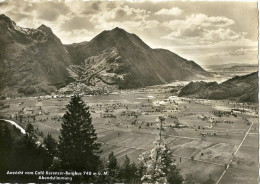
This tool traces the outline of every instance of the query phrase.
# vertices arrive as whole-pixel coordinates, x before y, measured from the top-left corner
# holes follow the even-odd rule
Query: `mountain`
[[[223,99],[237,99],[238,101],[245,102],[258,102],[258,72],[256,72],[243,76],[237,76],[224,82],[220,84],[218,84],[215,82],[211,82],[209,83],[201,81],[199,82],[190,82],[189,84],[182,88],[178,96],[182,97],[183,96],[187,97],[191,97],[207,99],[214,99],[218,100]]]
[[[120,88],[134,88],[165,83],[175,80],[183,80],[191,78],[197,78],[210,75],[207,72],[194,62],[185,59],[170,51],[162,49],[152,49],[146,44],[135,34],[131,34],[120,28],[116,28],[109,31],[104,31],[98,35],[89,42],[67,45],[66,46],[71,58],[71,60],[75,65],[79,65],[83,67],[87,73],[91,73],[91,80],[107,82],[107,76],[109,76],[109,83],[117,83]],[[88,76],[81,75],[80,77],[86,79]],[[78,69],[74,72],[78,73]],[[89,79],[88,82],[92,82]]]
[[[143,87],[157,84],[161,84],[176,80],[183,80],[193,78],[202,78],[210,75],[207,72],[193,61],[189,61],[168,50],[160,49],[152,49],[140,39],[137,35],[129,33],[122,29],[118,28],[108,31],[104,31],[88,42],[77,43],[68,45],[63,45],[59,38],[55,35],[49,27],[42,25],[36,29],[23,28],[19,26],[8,17],[2,14],[0,17],[0,93],[7,95],[11,95],[22,94],[26,95],[43,94],[49,94],[59,89],[65,89],[75,85],[77,89],[82,85],[86,89],[94,90],[94,86],[104,90],[107,86],[114,88],[118,88],[125,89]]]
[[[258,71],[258,66],[257,64],[253,64],[237,63],[227,63],[229,64],[215,65],[205,65],[204,68],[208,71],[214,75],[225,76],[230,77],[246,75],[254,72]]]
[[[20,93],[29,95],[34,94],[42,94],[49,93],[64,85],[69,76],[69,74],[66,68],[70,63],[70,59],[66,50],[59,38],[55,36],[50,28],[44,25],[42,25],[36,29],[31,29],[19,27],[11,19],[4,15],[0,15],[0,89],[3,94],[13,94]]]
[[[236,70],[241,71],[246,71],[253,70],[253,72],[258,70],[258,66],[257,64],[253,64],[237,63],[226,63],[228,64],[214,65],[204,65],[203,67],[206,69],[213,71],[238,71]]]

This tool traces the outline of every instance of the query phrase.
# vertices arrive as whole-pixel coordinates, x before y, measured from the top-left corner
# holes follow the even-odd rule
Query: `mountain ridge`
[[[135,34],[129,33],[118,27],[111,30],[107,30],[102,32],[96,36],[90,41],[85,43],[67,45],[65,46],[69,53],[74,64],[81,65],[90,57],[94,55],[96,56],[108,48],[116,48],[125,65],[123,68],[128,68],[128,71],[125,71],[125,76],[124,80],[119,80],[119,87],[123,89],[128,88],[144,87],[144,86],[160,84],[176,80],[184,79],[189,77],[210,76],[207,72],[193,61],[189,61],[166,49],[152,49]]]
[[[41,94],[50,93],[56,90],[59,85],[64,85],[64,81],[70,76],[66,69],[70,62],[67,52],[60,40],[56,35],[54,35],[50,28],[44,25],[42,25],[36,29],[24,28],[18,26],[9,18],[4,15],[0,15],[0,67],[1,65],[0,72],[0,84],[2,93],[14,94],[19,93],[30,95],[35,94]]]
[[[40,94],[49,94],[65,86],[71,82],[82,82],[89,85],[115,85],[122,89],[136,88],[166,83],[175,80],[204,77],[210,74],[193,61],[189,61],[168,50],[162,49],[152,49],[136,35],[117,27],[111,30],[107,30],[102,32],[89,41],[71,44],[62,44],[61,40],[52,32],[51,28],[43,24],[35,29],[18,27],[9,17],[2,14],[0,17],[0,73],[0,92],[12,94],[23,94],[27,95]]]
[[[215,82],[209,82],[209,83],[201,81],[199,82],[191,82],[187,85],[182,88],[178,96],[183,97],[183,96],[188,97],[192,97],[206,99],[220,100],[225,99],[237,99],[242,102],[258,102],[258,72],[253,72],[253,73],[242,76],[237,76],[230,79],[219,84]]]

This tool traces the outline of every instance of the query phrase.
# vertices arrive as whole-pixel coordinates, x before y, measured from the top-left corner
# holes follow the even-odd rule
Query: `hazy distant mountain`
[[[70,60],[66,50],[59,39],[55,36],[50,28],[42,24],[38,29],[32,29],[22,28],[16,25],[11,19],[4,15],[0,15],[0,86],[0,90],[4,91],[4,93],[11,94],[19,92],[20,93],[29,94],[27,95],[38,93],[49,93],[65,83],[65,80],[69,78],[69,74],[65,67],[69,66]]]
[[[256,72],[243,76],[238,76],[228,80],[220,84],[218,84],[215,82],[207,83],[202,81],[200,82],[190,82],[187,86],[183,87],[179,94],[179,96],[193,97],[207,99],[238,99],[239,101],[250,102],[258,102],[258,72]]]
[[[152,49],[137,36],[135,34],[131,34],[120,28],[116,28],[109,31],[104,31],[98,35],[89,42],[67,45],[66,47],[70,54],[72,60],[74,64],[83,66],[93,73],[97,73],[93,76],[92,74],[92,79],[99,78],[106,80],[106,76],[109,76],[109,80],[111,83],[111,75],[113,82],[118,83],[120,88],[133,88],[165,83],[175,80],[181,80],[191,78],[196,78],[209,75],[208,73],[193,61],[189,61],[167,50],[161,49]]]
[[[104,31],[91,40],[92,41],[67,45],[63,45],[58,37],[55,36],[49,27],[42,25],[36,29],[22,28],[5,15],[0,15],[0,91],[4,94],[14,94],[19,93],[29,95],[34,94],[49,93],[63,86],[67,85],[69,81],[84,83],[89,86],[102,85],[114,85],[123,88],[135,88],[164,83],[176,80],[180,80],[192,78],[200,78],[210,75],[193,61],[189,61],[167,50],[161,49],[152,49],[147,45],[137,36],[129,33],[120,28],[116,28],[110,31]]]
[[[257,71],[258,71],[258,66],[257,64],[253,64],[237,63],[227,63],[229,64],[213,65],[205,65],[204,68],[212,72],[234,72],[232,73],[241,72],[246,72],[251,73]]]

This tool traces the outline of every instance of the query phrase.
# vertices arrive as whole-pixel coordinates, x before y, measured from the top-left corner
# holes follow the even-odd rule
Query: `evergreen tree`
[[[34,130],[33,125],[29,124],[28,123],[26,130],[26,135],[22,137],[22,139],[17,142],[16,145],[13,158],[14,157],[13,162],[14,160],[13,167],[14,169],[18,169],[26,171],[39,170],[41,170],[49,168],[52,162],[52,158],[48,153],[47,151],[41,144],[38,140]]]
[[[153,149],[146,151],[148,152],[143,153],[140,160],[144,163],[145,171],[144,175],[141,179],[143,183],[171,183],[178,184],[182,183],[183,179],[181,175],[180,176],[180,172],[177,168],[175,163],[173,162],[172,153],[165,143],[163,139],[161,139],[163,138],[159,139],[155,142],[155,146]]]
[[[3,172],[10,168],[10,163],[11,157],[10,157],[12,152],[13,144],[13,137],[12,137],[8,128],[6,124],[5,123],[4,129],[0,129],[0,173],[3,174]],[[0,123],[2,123],[1,121]],[[6,122],[2,122],[4,123]]]
[[[61,161],[61,165],[62,169],[66,170],[81,171],[97,171],[98,167],[100,163],[100,159],[97,154],[101,152],[100,149],[101,144],[96,142],[97,138],[97,135],[94,128],[92,124],[92,120],[91,115],[89,111],[89,107],[86,106],[79,96],[75,95],[71,99],[70,103],[67,106],[67,111],[63,117],[63,121],[61,130],[61,134],[59,138],[59,145],[58,147],[59,155],[58,155]]]
[[[53,156],[55,156],[57,151],[57,144],[56,140],[52,138],[51,134],[49,134],[45,137],[44,138],[43,142],[45,146],[48,151],[49,154]]]
[[[120,166],[118,164],[116,157],[115,157],[113,152],[111,152],[108,157],[108,161],[105,163],[107,163],[105,169],[108,173],[108,174],[104,179],[104,180],[100,182],[104,183],[115,183],[120,182],[119,176],[119,172]]]
[[[36,140],[37,136],[36,136],[34,128],[32,124],[28,124],[26,128],[26,137],[32,139]]]
[[[107,173],[106,161],[101,161],[98,166],[98,172],[102,174],[101,175],[97,175],[91,178],[86,178],[90,181],[87,182],[92,183],[109,183],[113,184],[111,183],[117,183],[114,181],[118,181],[113,177],[112,176],[111,178],[109,174],[105,174],[103,173]],[[112,180],[110,179],[112,178]]]
[[[133,168],[131,164],[130,165],[130,160],[128,156],[126,155],[122,166],[120,170],[120,174],[121,182],[128,183],[132,183],[132,181],[134,178],[134,173],[136,172],[136,168],[135,166],[135,171],[133,171]]]
[[[118,166],[116,157],[115,157],[113,152],[111,152],[108,157],[107,169],[109,173],[109,176],[117,176],[118,172],[117,174],[118,170]]]
[[[141,182],[141,178],[143,177],[145,171],[145,167],[143,162],[140,162],[140,163],[137,170],[137,177],[139,182]]]
[[[6,170],[21,170],[25,171],[44,170],[50,167],[52,161],[52,157],[48,154],[46,149],[38,142],[37,137],[34,133],[35,132],[33,126],[29,124],[26,130],[26,135],[20,135],[22,136],[15,139],[11,135],[7,125],[2,131],[0,128],[0,172],[1,178],[0,176],[1,181],[8,182],[17,182],[17,180],[23,182],[27,182],[32,181],[31,176],[27,175],[18,175],[14,177],[10,175],[6,175]]]
[[[136,183],[138,180],[138,169],[135,163],[133,162],[130,166],[130,173],[132,181],[131,183]]]

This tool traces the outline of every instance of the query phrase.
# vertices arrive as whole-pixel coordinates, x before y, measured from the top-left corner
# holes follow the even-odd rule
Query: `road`
[[[237,149],[233,155],[233,156],[225,169],[220,177],[217,181],[216,184],[218,184],[221,180],[225,174],[230,165],[235,157],[241,146],[246,138],[250,131],[252,126],[253,126],[254,123],[250,121],[251,123],[251,124],[243,139],[242,140]]]
[[[11,120],[0,119],[1,120],[5,121],[13,125],[20,130],[22,134],[26,134],[26,131],[20,126],[15,122]]]

